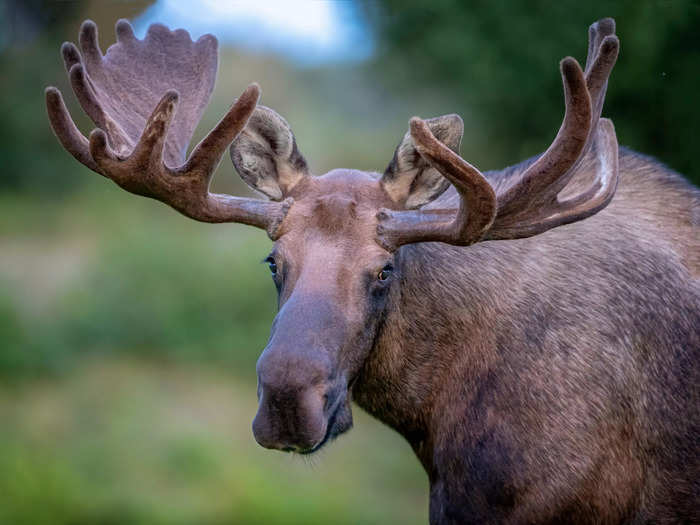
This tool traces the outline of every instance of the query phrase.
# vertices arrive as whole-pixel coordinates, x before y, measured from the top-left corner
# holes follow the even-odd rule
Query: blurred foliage
[[[0,275],[10,281],[0,288],[0,338],[5,345],[0,355],[0,375],[17,378],[39,372],[68,370],[89,354],[126,353],[160,359],[204,360],[252,373],[256,357],[264,343],[275,308],[275,294],[266,267],[259,263],[271,245],[262,233],[239,226],[230,226],[233,230],[183,220],[165,206],[141,199],[133,203],[127,194],[123,198],[128,204],[97,202],[97,195],[88,193],[54,205],[45,205],[41,212],[15,197],[2,203],[3,216],[25,225],[24,235],[18,238],[16,228],[7,224],[6,237],[4,256],[0,256]],[[73,210],[99,218],[87,224],[69,224],[77,219]],[[51,241],[57,227],[61,228],[61,243]],[[30,235],[33,224],[44,230]]]
[[[437,0],[428,3],[418,0],[384,0],[364,5],[382,43],[376,70],[397,94],[429,85],[452,97],[455,102],[454,111],[462,113],[469,127],[477,129],[463,145],[463,155],[490,169],[517,162],[542,150],[555,135],[563,114],[563,96],[557,68],[558,60],[570,54],[584,64],[587,47],[587,27],[596,20],[608,16],[615,18],[621,43],[621,54],[610,80],[604,115],[613,119],[620,143],[658,158],[699,184],[700,178],[695,132],[700,120],[700,105],[696,103],[698,68],[700,64],[700,3],[696,0],[610,2],[599,0],[584,2],[569,0],[554,2],[539,0],[532,2]]]
[[[0,179],[0,189],[36,187],[47,184],[55,188],[65,187],[65,181],[55,179],[56,169],[67,171],[69,164],[52,145],[53,138],[46,130],[44,106],[37,103],[42,93],[45,76],[59,73],[62,67],[57,50],[47,53],[48,42],[64,31],[67,23],[75,17],[80,4],[51,2],[0,0],[0,94],[0,153],[3,163]]]
[[[63,1],[39,0],[0,0],[0,94],[0,155],[4,166],[0,174],[0,190],[24,191],[60,195],[76,189],[80,184],[80,179],[62,176],[74,170],[75,161],[58,147],[49,126],[43,100],[43,89],[49,85],[58,85],[66,93],[69,86],[60,53],[60,44],[67,39],[77,40],[77,20],[88,17],[98,20],[109,20],[108,28],[120,17],[130,16],[151,2],[145,1],[101,2],[91,3],[80,0]],[[87,119],[73,110],[74,118],[79,125],[86,125]],[[107,38],[101,37],[104,44],[112,43],[114,39],[107,30]],[[67,100],[69,108],[76,108],[72,101]]]
[[[328,524],[426,523],[427,519],[427,480],[416,474],[419,467],[407,443],[400,443],[392,432],[358,413],[358,426],[368,430],[341,437],[335,452],[325,451],[308,462],[290,455],[263,450],[251,439],[249,423],[256,408],[255,389],[233,383],[227,375],[195,367],[150,365],[140,360],[88,360],[67,378],[0,389],[0,516],[0,525],[143,525]]]

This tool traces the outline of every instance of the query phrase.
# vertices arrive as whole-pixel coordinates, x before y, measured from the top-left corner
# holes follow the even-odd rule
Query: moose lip
[[[335,428],[338,415],[342,407],[342,399],[339,399],[328,420],[328,423],[326,428],[326,432],[322,440],[314,446],[308,449],[296,451],[299,455],[310,455],[321,449],[327,442],[335,438],[341,432],[337,432],[336,428]]]

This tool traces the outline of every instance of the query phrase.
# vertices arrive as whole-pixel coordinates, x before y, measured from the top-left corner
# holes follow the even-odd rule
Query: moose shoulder
[[[273,110],[258,105],[259,87],[251,84],[212,131],[186,156],[188,145],[213,88],[217,62],[216,40],[208,35],[193,43],[186,32],[152,25],[143,41],[135,38],[128,22],[117,23],[117,43],[101,54],[95,25],[88,21],[81,27],[80,48],[68,43],[61,49],[76,97],[97,126],[87,140],[73,124],[58,89],[46,89],[49,120],[61,144],[79,161],[130,192],[160,200],[193,219],[209,222],[239,222],[265,229],[275,243],[267,260],[279,295],[279,310],[257,367],[259,407],[252,427],[256,440],[265,447],[308,454],[352,427],[351,399],[402,434],[411,444],[430,478],[432,523],[698,523],[699,464],[700,250],[700,192],[656,161],[619,147],[611,121],[600,118],[609,75],[619,52],[614,22],[609,18],[591,25],[585,68],[569,57],[561,62],[566,115],[554,142],[542,155],[502,171],[483,174],[458,155],[464,125],[456,114],[425,120],[414,118],[383,175],[344,169],[313,177],[287,122]],[[248,199],[209,193],[210,177],[227,149],[243,180],[270,200]]]

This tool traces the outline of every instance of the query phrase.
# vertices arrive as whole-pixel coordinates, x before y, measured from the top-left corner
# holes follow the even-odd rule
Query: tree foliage
[[[555,134],[563,112],[561,85],[557,72],[557,61],[569,54],[584,62],[587,46],[587,27],[595,20],[608,16],[615,17],[621,42],[621,54],[611,78],[604,114],[615,122],[620,143],[656,157],[700,184],[700,169],[695,159],[697,152],[695,130],[700,121],[700,105],[696,103],[698,72],[700,65],[700,4],[693,0],[676,0],[672,2],[644,2],[628,1],[615,4],[598,0],[586,2],[549,2],[542,0],[526,2],[435,0],[429,3],[418,0],[383,0],[378,4],[367,4],[369,17],[375,27],[379,40],[378,70],[386,73],[385,77],[395,91],[415,89],[417,85],[439,90],[452,97],[470,127],[480,130],[462,150],[472,158],[494,168],[505,159],[514,162],[542,150]]]

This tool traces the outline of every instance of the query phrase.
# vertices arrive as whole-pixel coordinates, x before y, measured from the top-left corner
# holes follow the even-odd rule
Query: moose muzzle
[[[256,441],[263,447],[303,453],[314,452],[329,440],[352,427],[352,416],[349,403],[348,380],[340,355],[348,334],[347,312],[338,306],[338,295],[330,284],[323,293],[310,289],[309,281],[318,285],[318,279],[305,279],[303,275],[296,283],[296,288],[280,309],[273,322],[270,339],[257,364],[259,406],[252,427]]]
[[[293,353],[277,348],[268,347],[263,353],[258,363],[259,386],[258,384],[259,406],[252,428],[256,441],[264,447],[302,453],[314,451],[327,439],[330,416],[338,404],[338,389],[334,388],[329,378],[331,374],[327,362],[327,357],[321,353]]]

